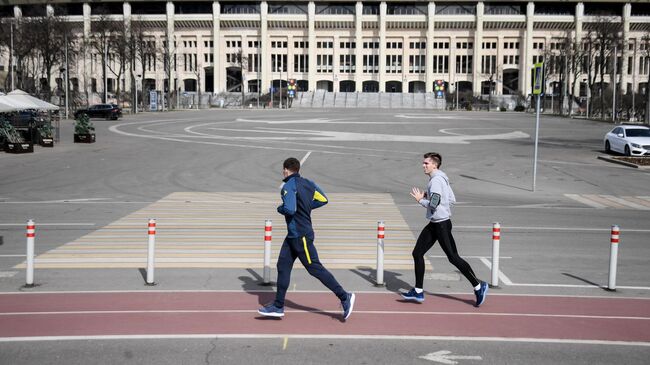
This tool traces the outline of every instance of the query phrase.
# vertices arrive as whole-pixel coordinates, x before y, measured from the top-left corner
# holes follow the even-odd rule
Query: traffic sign
[[[544,64],[545,63],[541,62],[534,65],[533,74],[534,79],[533,88],[533,95],[544,95],[544,86],[545,82],[544,77]]]

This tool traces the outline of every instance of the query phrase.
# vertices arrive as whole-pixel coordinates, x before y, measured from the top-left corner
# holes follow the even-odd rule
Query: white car
[[[622,125],[617,127],[616,127],[605,135],[604,142],[606,152],[610,153],[612,151],[621,153],[627,156],[650,156],[650,128],[644,126],[628,125]]]

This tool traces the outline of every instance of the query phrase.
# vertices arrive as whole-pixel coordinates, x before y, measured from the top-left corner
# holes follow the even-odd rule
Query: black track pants
[[[312,239],[306,237],[292,238],[286,237],[281,248],[277,264],[277,269],[278,273],[277,280],[277,290],[274,305],[279,308],[283,308],[286,292],[289,286],[291,273],[296,257],[300,260],[302,264],[312,276],[318,279],[342,301],[347,298],[347,293],[341,286],[334,277],[319,261],[317,252]]]
[[[450,263],[454,265],[470,282],[473,287],[477,286],[480,283],[470,265],[463,259],[459,256],[455,242],[452,233],[452,224],[450,219],[439,223],[430,222],[424,227],[417,240],[416,245],[412,253],[414,261],[415,275],[416,282],[415,287],[419,288],[423,288],[423,282],[425,270],[425,266],[424,255],[438,240]]]

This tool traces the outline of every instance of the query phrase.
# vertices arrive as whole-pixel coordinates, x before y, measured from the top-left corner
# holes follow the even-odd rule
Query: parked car
[[[114,104],[95,104],[86,109],[79,109],[74,113],[74,117],[77,118],[82,115],[86,115],[90,118],[100,118],[111,119],[116,120],[122,116],[122,109],[118,105]]]
[[[632,125],[622,125],[616,127],[606,134],[604,138],[605,149],[609,154],[611,151],[622,153],[628,156],[650,156],[650,128],[644,126]]]

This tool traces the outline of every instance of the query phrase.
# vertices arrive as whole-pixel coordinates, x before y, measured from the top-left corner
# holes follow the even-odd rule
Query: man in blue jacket
[[[351,315],[355,300],[355,294],[346,292],[328,270],[320,263],[316,249],[314,245],[314,233],[311,220],[311,210],[324,206],[328,201],[326,195],[314,182],[303,178],[299,175],[300,161],[295,158],[287,158],[283,164],[284,185],[281,190],[282,205],[277,208],[278,212],[285,216],[287,227],[287,235],[282,245],[277,264],[278,273],[276,298],[274,302],[259,309],[258,313],[264,316],[277,317],[284,317],[284,299],[289,285],[291,272],[295,260],[297,257],[310,274],[318,279],[340,299],[343,311],[343,318],[346,319]]]

